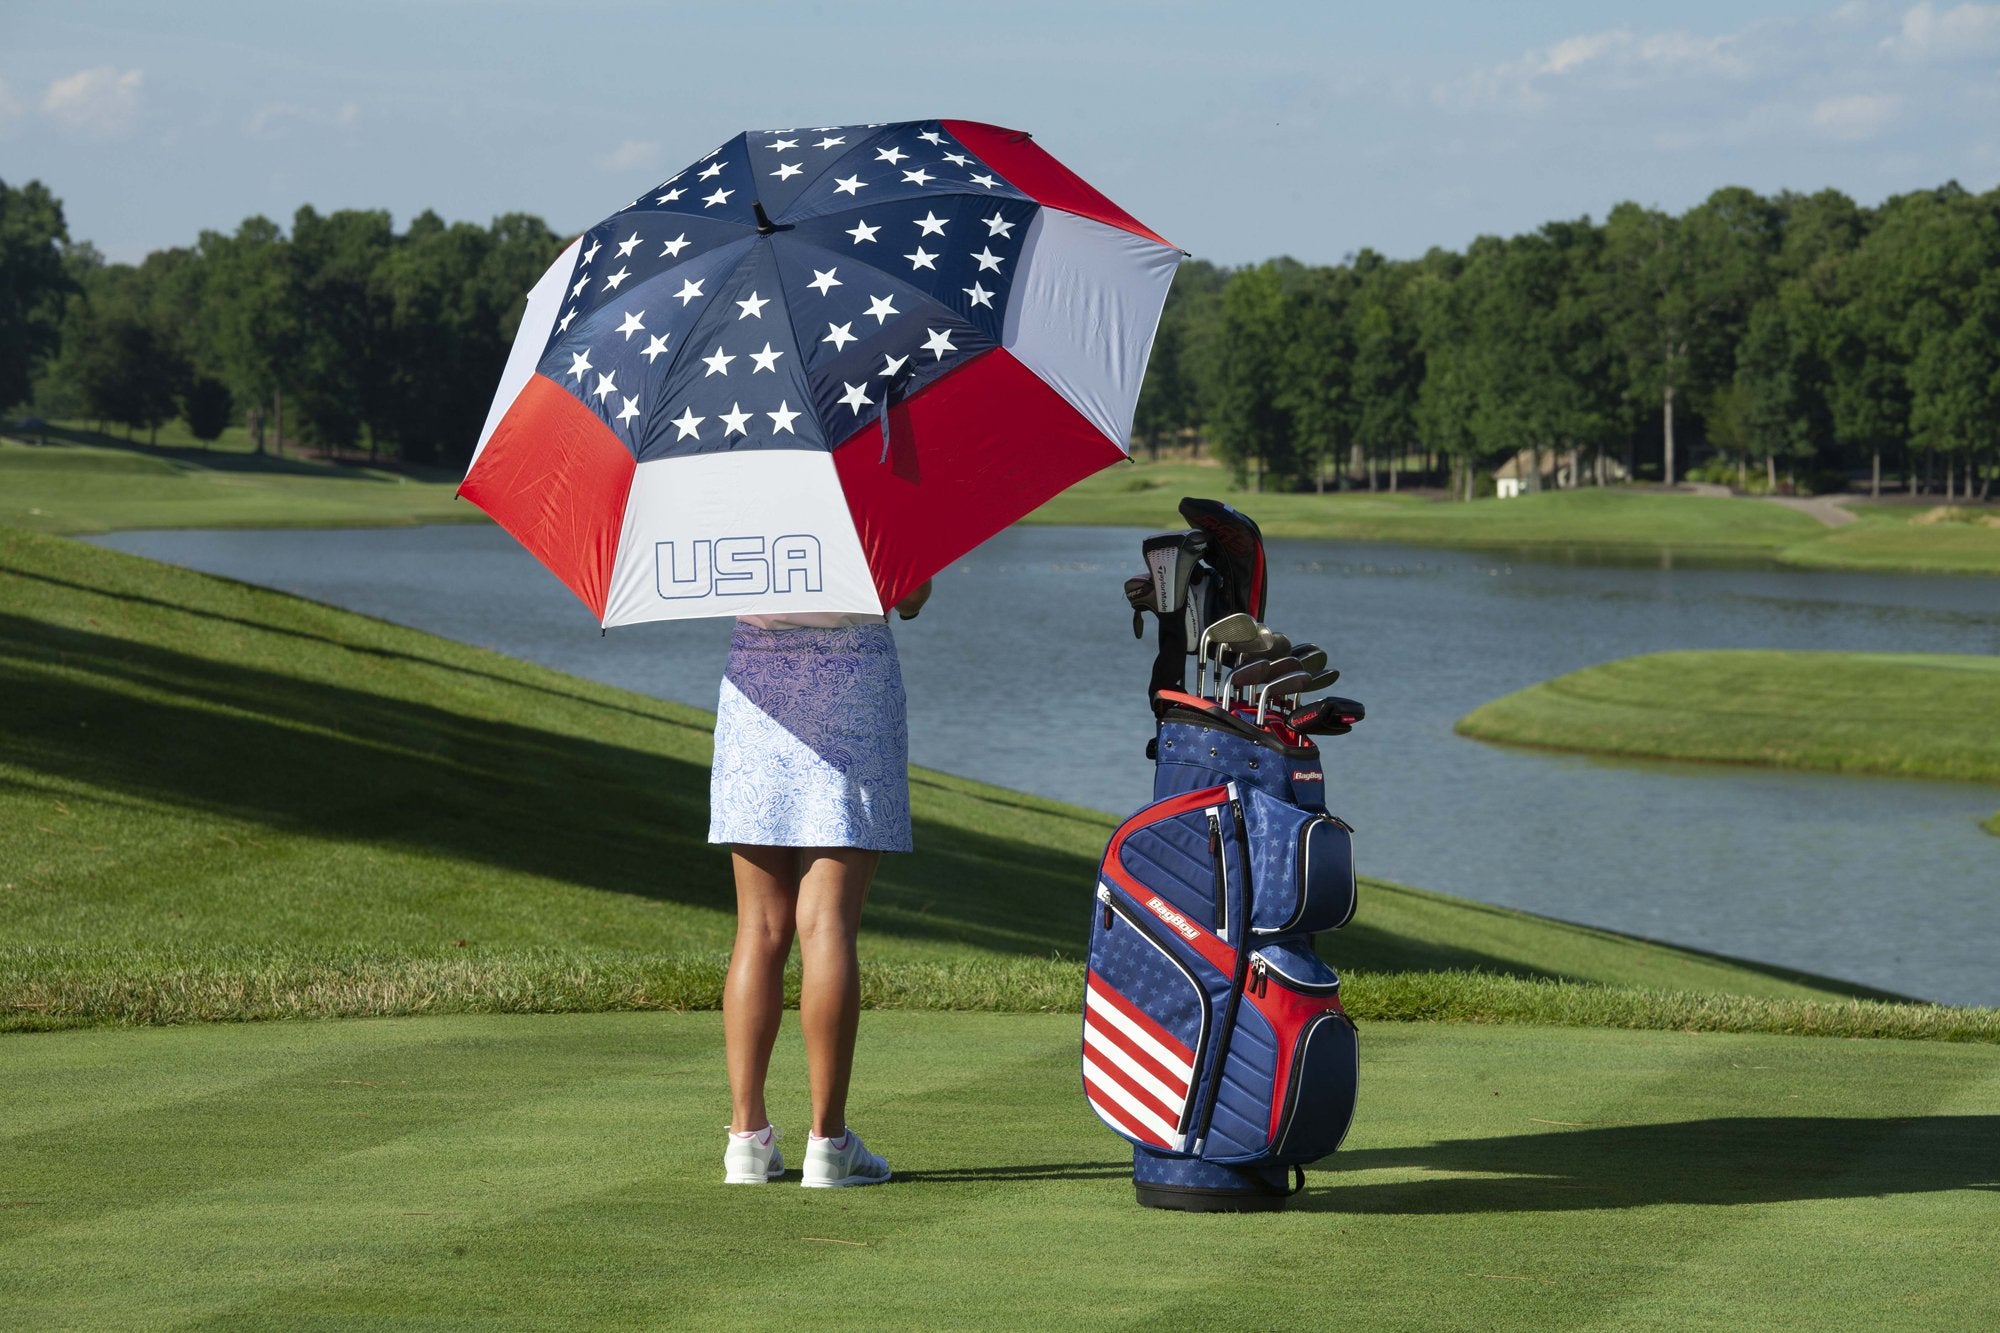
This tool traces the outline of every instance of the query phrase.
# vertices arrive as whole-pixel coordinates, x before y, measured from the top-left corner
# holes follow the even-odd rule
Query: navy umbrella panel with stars
[[[932,121],[739,135],[586,233],[538,370],[590,408],[640,461],[745,448],[831,449],[879,419],[892,399],[899,402],[979,353],[1000,345],[1012,282],[1029,224],[1040,207]]]

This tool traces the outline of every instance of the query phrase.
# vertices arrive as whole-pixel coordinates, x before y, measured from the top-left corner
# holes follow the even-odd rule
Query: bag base
[[[1142,1206],[1188,1212],[1273,1212],[1283,1210],[1293,1190],[1288,1185],[1289,1168],[1282,1166],[1226,1166],[1182,1156],[1171,1156],[1135,1146],[1133,1172],[1137,1202]]]

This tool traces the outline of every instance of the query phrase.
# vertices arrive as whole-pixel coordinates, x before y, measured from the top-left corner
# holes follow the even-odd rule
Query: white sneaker
[[[729,1133],[724,1159],[726,1184],[763,1184],[780,1177],[786,1168],[777,1145],[782,1133],[774,1126],[768,1126],[765,1131],[748,1135]]]
[[[869,1185],[887,1182],[892,1174],[885,1159],[866,1149],[859,1136],[849,1128],[841,1139],[828,1139],[810,1135],[801,1185],[811,1188],[825,1188]]]

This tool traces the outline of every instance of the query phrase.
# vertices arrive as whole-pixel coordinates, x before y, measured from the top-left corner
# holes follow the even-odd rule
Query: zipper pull
[[[1113,913],[1109,888],[1100,882],[1097,888],[1096,895],[1101,904],[1101,928],[1108,931],[1111,927],[1113,922]]]
[[[1264,958],[1260,955],[1255,957],[1252,970],[1252,977],[1250,989],[1253,993],[1261,997],[1265,994],[1268,984],[1268,966]]]
[[[1207,813],[1209,828],[1209,852],[1212,858],[1220,853],[1221,846],[1221,823],[1219,813],[1211,808]]]

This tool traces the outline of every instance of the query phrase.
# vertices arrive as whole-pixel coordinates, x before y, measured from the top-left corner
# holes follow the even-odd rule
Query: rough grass
[[[2000,1280],[1991,1261],[2000,1157],[2000,1049],[1991,1046],[1407,1023],[1363,1025],[1362,1104],[1352,1134],[1284,1214],[1252,1218],[1159,1213],[1134,1206],[1125,1147],[1090,1116],[1077,1090],[1074,1017],[872,1013],[864,1016],[851,1119],[898,1172],[885,1187],[834,1192],[718,1185],[726,1091],[716,1015],[607,1014],[182,1027],[8,1039],[0,1125],[0,1306],[18,1328],[93,1327],[865,1328],[1350,1327],[1359,1329],[1990,1328],[2000,1323]],[[784,1033],[773,1064],[772,1105],[794,1166],[803,1141],[804,1074],[796,1036]]]
[[[710,716],[302,600],[49,536],[0,531],[0,802],[0,1028],[396,1013],[711,1006],[733,922],[726,860],[705,842]],[[922,770],[913,774],[919,853],[886,859],[864,927],[868,1001],[878,1006],[1036,1010],[1072,1007],[1089,887],[1112,821],[1102,815]],[[1461,1016],[1489,1021],[1602,1005],[1596,990],[1534,989],[1530,983],[1585,982],[1662,994],[1727,994],[1793,1003],[1892,998],[1862,988],[1372,882],[1356,925],[1323,941],[1329,959],[1357,976],[1355,1004],[1400,1013],[1387,985],[1394,973],[1420,974],[1423,1013],[1462,995]],[[1479,990],[1479,977],[1517,977],[1528,990]],[[1684,1026],[1683,1010],[1663,1003],[1660,1024]]]

